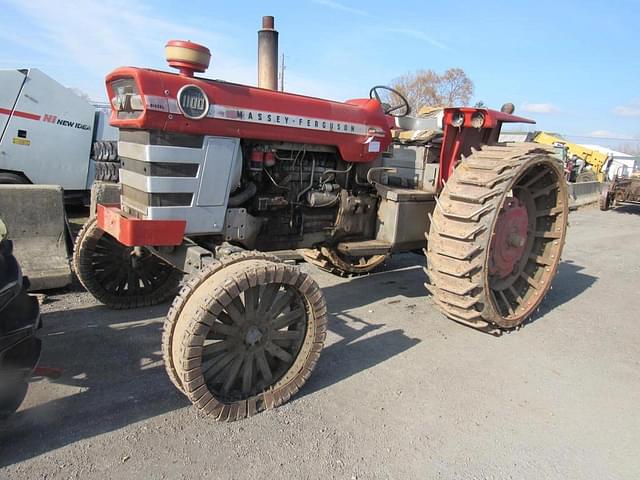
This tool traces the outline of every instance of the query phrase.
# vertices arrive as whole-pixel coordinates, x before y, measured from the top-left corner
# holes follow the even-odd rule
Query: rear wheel
[[[295,267],[266,260],[247,260],[235,263],[213,272],[207,271],[202,274],[204,279],[180,307],[170,348],[172,363],[183,391],[200,412],[221,421],[231,421],[250,416],[266,408],[274,408],[289,400],[299,390],[309,377],[319,357],[326,335],[326,306],[323,294],[313,279]]]
[[[549,289],[558,266],[566,232],[568,205],[566,184],[557,161],[545,150],[522,144],[487,147],[462,160],[448,181],[438,200],[428,238],[427,255],[428,287],[437,306],[449,317],[457,321],[494,334],[519,326],[534,312]]]
[[[603,189],[600,196],[599,203],[599,207],[601,211],[606,211],[610,209],[611,207],[611,195],[608,189]]]
[[[97,300],[114,309],[124,309],[155,305],[175,295],[182,277],[182,273],[143,248],[137,253],[133,248],[122,245],[113,237],[99,228],[95,218],[91,218],[83,227],[78,234],[74,248],[73,259],[73,267],[81,283]]]
[[[351,256],[343,254],[335,249],[324,247],[318,249],[307,249],[302,252],[303,256],[307,262],[312,264],[321,269],[340,276],[362,275],[370,272],[380,265],[387,259],[388,255]]]

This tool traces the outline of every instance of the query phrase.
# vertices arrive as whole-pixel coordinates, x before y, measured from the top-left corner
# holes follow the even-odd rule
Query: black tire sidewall
[[[125,309],[156,305],[177,294],[182,277],[182,273],[174,268],[164,283],[150,293],[143,295],[119,296],[110,293],[98,282],[92,270],[91,257],[95,245],[102,235],[102,231],[97,225],[97,218],[90,218],[80,231],[76,239],[73,254],[73,268],[82,286],[99,301],[109,307],[115,309]]]
[[[25,184],[29,184],[26,178],[20,175],[14,173],[8,172],[0,172],[0,184],[11,184],[16,185]]]
[[[2,390],[0,393],[0,420],[8,417],[18,409],[22,403],[28,391],[28,381],[21,381],[19,382],[1,386]]]

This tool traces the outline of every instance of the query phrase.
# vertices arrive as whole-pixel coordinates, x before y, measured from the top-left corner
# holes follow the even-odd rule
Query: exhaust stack
[[[258,87],[273,90],[277,90],[278,61],[278,32],[274,27],[274,16],[263,16],[262,21],[262,28],[258,32]]]

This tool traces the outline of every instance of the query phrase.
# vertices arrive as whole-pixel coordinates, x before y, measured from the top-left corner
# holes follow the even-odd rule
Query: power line
[[[282,58],[281,62],[279,75],[280,83],[280,91],[284,91],[285,75],[285,67],[286,69],[285,62],[285,55],[283,51],[281,58]]]
[[[584,135],[568,134],[564,134],[565,136],[581,138],[592,139],[621,141],[625,141],[640,142],[640,138],[634,138],[612,137],[592,136]]]
[[[586,139],[600,140],[621,141],[640,142],[640,138],[609,137],[598,136],[582,135],[567,133],[558,133],[565,137],[574,137]],[[509,134],[516,134],[531,133],[536,130],[530,130],[525,131],[517,130],[503,130],[502,133]]]

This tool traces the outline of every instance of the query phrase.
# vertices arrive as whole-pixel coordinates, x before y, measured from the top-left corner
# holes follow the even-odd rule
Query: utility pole
[[[281,57],[280,76],[280,91],[284,91],[285,63],[285,56],[283,52]]]

